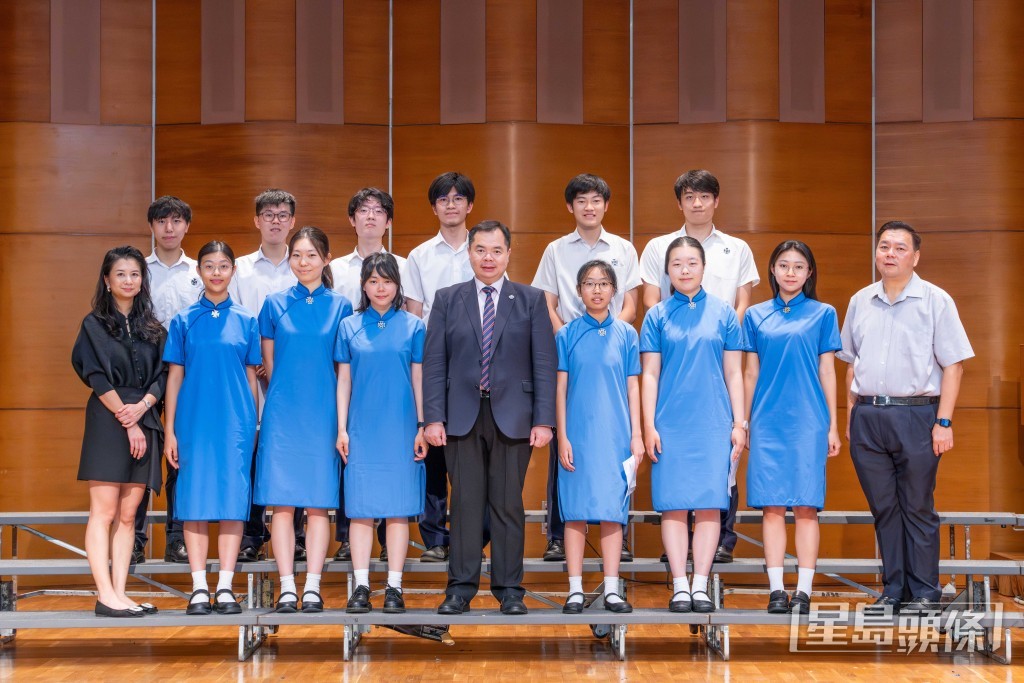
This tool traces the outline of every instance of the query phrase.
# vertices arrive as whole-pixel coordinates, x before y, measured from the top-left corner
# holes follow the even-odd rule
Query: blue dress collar
[[[774,299],[775,308],[791,308],[799,305],[805,302],[808,299],[802,291],[787,303],[782,299],[781,295],[777,295]]]
[[[326,287],[322,283],[315,289],[311,291],[306,286],[301,283],[297,282],[295,288],[296,293],[301,296],[318,296],[322,294],[326,291]]]
[[[216,310],[222,310],[231,307],[233,303],[229,295],[225,300],[218,304],[215,304],[204,295],[199,298],[199,304],[205,308]]]
[[[602,328],[611,326],[614,320],[614,316],[608,311],[604,320],[600,322],[586,311],[581,318],[589,325],[596,328]]]
[[[382,320],[386,322],[395,316],[397,312],[397,310],[393,308],[388,309],[382,317],[373,307],[369,307],[363,312],[364,320],[364,324],[374,324]]]
[[[705,299],[707,295],[702,286],[696,295],[690,298],[678,291],[673,291],[673,298],[682,303],[695,303]]]

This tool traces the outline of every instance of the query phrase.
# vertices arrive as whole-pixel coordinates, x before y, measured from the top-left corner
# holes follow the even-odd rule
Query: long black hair
[[[289,259],[296,243],[302,239],[308,239],[321,258],[326,261],[330,252],[328,237],[319,227],[309,225],[303,227],[293,235],[289,241]],[[323,285],[328,289],[333,289],[333,274],[329,264],[325,263],[321,277]]]
[[[123,259],[135,261],[139,268],[141,276],[140,290],[133,300],[132,308],[127,317],[130,329],[140,340],[156,343],[165,332],[154,312],[150,292],[149,274],[145,256],[136,248],[128,244],[110,249],[104,256],[92,302],[93,313],[113,337],[119,339],[122,334],[119,311],[105,279],[109,277],[115,263]]]
[[[375,272],[381,277],[391,280],[397,285],[396,295],[391,305],[394,310],[399,310],[403,306],[405,301],[402,291],[400,276],[400,269],[394,256],[386,252],[377,252],[367,257],[363,262],[361,267],[360,282],[361,299],[357,312],[363,313],[371,307],[369,298],[365,291],[365,285]]]
[[[774,267],[778,259],[784,252],[792,250],[801,254],[807,261],[810,273],[802,288],[803,294],[809,299],[817,299],[816,292],[817,272],[816,263],[812,252],[808,245],[798,240],[788,240],[779,244],[773,251],[769,260],[769,284],[774,298],[778,296],[780,288],[774,273]]]

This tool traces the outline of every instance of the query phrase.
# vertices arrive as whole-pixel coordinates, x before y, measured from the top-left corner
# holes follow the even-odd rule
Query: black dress
[[[157,492],[161,489],[162,427],[159,410],[165,389],[167,372],[162,357],[166,335],[163,330],[157,343],[142,341],[129,332],[126,318],[117,312],[121,330],[119,339],[112,336],[100,320],[91,312],[84,320],[72,352],[72,363],[81,380],[93,390],[86,407],[85,426],[78,479],[108,482],[144,484]],[[97,397],[114,389],[124,403],[138,403],[148,392],[158,400],[153,407],[145,413],[138,423],[146,437],[147,447],[145,455],[137,460],[131,456],[127,431]]]

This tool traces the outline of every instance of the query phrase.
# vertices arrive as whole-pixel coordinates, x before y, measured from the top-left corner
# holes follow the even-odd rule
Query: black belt
[[[492,392],[488,389],[486,390],[478,387],[479,392],[481,398],[489,398],[491,393]]]
[[[933,396],[901,397],[881,396],[858,396],[857,403],[866,404],[877,406],[919,406],[935,404],[939,402],[939,396]]]

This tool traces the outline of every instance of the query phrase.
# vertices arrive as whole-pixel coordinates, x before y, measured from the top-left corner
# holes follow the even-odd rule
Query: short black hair
[[[379,275],[392,281],[397,285],[397,292],[392,304],[393,310],[400,310],[405,302],[402,290],[400,271],[397,261],[392,254],[385,252],[376,252],[367,257],[362,263],[360,277],[360,288],[361,298],[357,312],[363,313],[371,307],[369,298],[365,291],[365,285],[375,272]]]
[[[259,194],[255,199],[255,212],[257,215],[262,212],[264,208],[276,206],[282,204],[287,204],[293,216],[296,211],[296,201],[294,196],[287,191],[275,188],[270,188]]]
[[[910,225],[904,221],[896,220],[885,222],[879,229],[876,234],[876,241],[880,240],[883,234],[888,231],[902,230],[910,233],[912,239],[913,247],[915,252],[920,250],[922,239],[920,234]]]
[[[602,178],[593,174],[585,173],[576,176],[566,185],[564,196],[567,204],[571,204],[578,195],[592,192],[596,192],[602,196],[605,202],[609,201],[611,193],[610,188],[606,181]]]
[[[192,211],[190,207],[187,203],[175,196],[165,195],[157,199],[150,204],[147,214],[147,222],[151,224],[156,220],[171,217],[179,217],[184,220],[187,224],[191,223],[192,215]]]
[[[490,232],[499,231],[503,234],[506,248],[511,248],[511,233],[509,227],[499,221],[493,220],[485,220],[469,229],[467,245],[471,246],[476,235],[481,232]]]
[[[718,179],[707,170],[699,169],[695,169],[686,172],[678,177],[674,186],[674,190],[677,201],[681,201],[683,193],[687,190],[698,192],[709,192],[717,199],[720,192],[720,187]]]
[[[470,178],[456,171],[443,173],[435,178],[431,183],[428,189],[428,198],[431,205],[434,205],[441,197],[445,196],[454,188],[457,193],[466,197],[468,203],[472,204],[475,199],[475,188]]]
[[[368,187],[360,190],[353,195],[348,204],[348,217],[353,218],[357,210],[370,199],[375,199],[379,202],[386,213],[388,221],[392,221],[394,213],[394,201],[390,194],[375,187]]]

